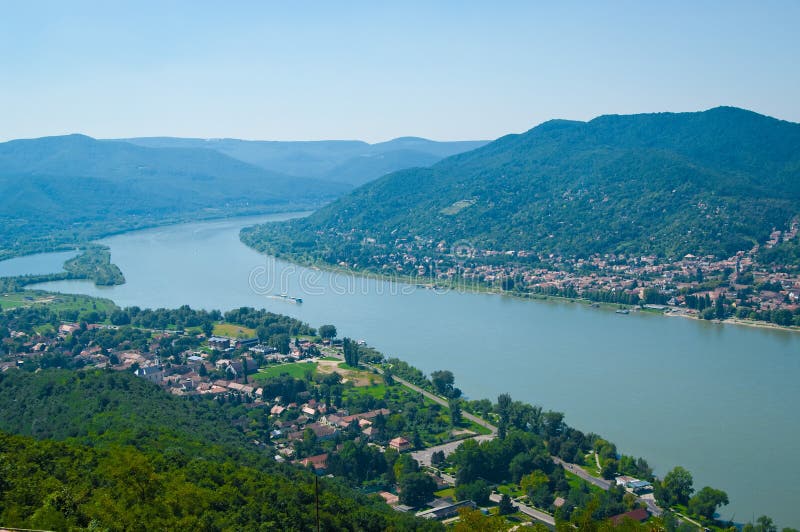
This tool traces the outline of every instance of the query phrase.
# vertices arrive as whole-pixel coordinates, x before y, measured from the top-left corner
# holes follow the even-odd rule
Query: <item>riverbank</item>
[[[261,251],[242,240],[240,231],[240,241],[246,246],[263,255],[270,256],[301,266],[337,274],[415,286],[440,292],[452,290],[457,292],[495,295],[523,300],[579,303],[596,308],[645,311],[666,316],[677,316],[697,320],[732,325],[737,325],[783,331],[800,332],[800,326],[784,326],[769,322],[750,320],[732,317],[721,320],[704,320],[701,316],[689,313],[685,308],[663,305],[664,310],[647,309],[645,305],[632,305],[620,303],[597,301],[584,297],[571,297],[511,290],[505,290],[478,282],[468,281],[464,279],[435,279],[424,277],[399,274],[383,274],[368,270],[361,270],[333,265],[317,259],[304,260],[292,255],[273,251],[267,252]]]
[[[717,319],[707,320],[696,314],[689,314],[683,309],[672,307],[667,307],[672,311],[659,312],[664,316],[685,318],[702,322],[715,323],[723,325],[737,325],[763,329],[796,332],[800,333],[800,327],[794,326],[783,326],[768,322],[749,320],[732,317],[721,320]]]
[[[223,212],[209,212],[209,210],[194,213],[190,216],[169,217],[158,220],[137,220],[124,224],[120,227],[112,229],[107,228],[91,232],[87,237],[68,241],[46,243],[42,242],[36,243],[29,247],[0,249],[0,262],[14,258],[46,253],[74,251],[99,240],[138,231],[200,222],[219,221],[231,219],[286,213],[298,213],[306,216],[323,205],[290,203],[267,208],[252,208]]]

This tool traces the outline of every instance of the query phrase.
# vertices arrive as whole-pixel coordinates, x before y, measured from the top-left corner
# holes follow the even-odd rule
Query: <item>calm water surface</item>
[[[783,526],[800,527],[800,416],[800,334],[741,326],[724,325],[643,314],[622,315],[577,304],[525,301],[493,295],[451,292],[446,293],[308,269],[264,257],[238,242],[238,229],[265,219],[285,219],[285,215],[181,225],[120,235],[104,240],[128,281],[125,285],[103,289],[81,281],[45,283],[40,288],[110,298],[121,306],[174,307],[184,304],[207,309],[255,306],[294,316],[315,325],[334,323],[341,334],[366,340],[387,354],[400,357],[425,371],[452,369],[459,387],[471,398],[492,397],[506,391],[518,399],[566,412],[566,420],[576,428],[601,434],[615,442],[623,453],[645,456],[661,475],[675,465],[683,465],[693,472],[697,489],[707,484],[726,490],[732,500],[722,516],[746,521],[765,512]],[[302,306],[268,296],[284,292],[304,299]]]
[[[0,261],[0,277],[27,275],[41,275],[62,272],[64,262],[77,255],[76,251],[45,253],[12,258],[7,260]]]

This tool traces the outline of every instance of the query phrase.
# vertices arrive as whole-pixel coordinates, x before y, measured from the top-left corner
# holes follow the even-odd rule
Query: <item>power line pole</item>
[[[320,527],[319,504],[319,493],[318,476],[315,475],[315,489],[316,511],[316,526],[317,532],[320,532]]]

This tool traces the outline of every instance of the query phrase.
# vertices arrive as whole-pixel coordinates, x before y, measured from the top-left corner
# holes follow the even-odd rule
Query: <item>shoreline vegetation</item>
[[[606,530],[609,518],[640,508],[654,515],[645,527],[626,530],[679,530],[680,523],[698,522],[714,530],[730,530],[734,524],[715,520],[716,509],[729,503],[725,492],[707,487],[695,491],[690,473],[679,466],[658,479],[645,459],[619,454],[615,445],[596,434],[586,434],[564,422],[564,414],[519,401],[502,392],[496,400],[464,400],[451,370],[437,370],[428,375],[400,359],[390,358],[361,342],[338,338],[333,324],[314,328],[296,319],[250,308],[221,311],[120,308],[112,303],[85,296],[50,295],[42,304],[32,303],[0,312],[1,363],[7,367],[0,375],[0,404],[13,399],[16,406],[3,404],[0,429],[11,433],[106,448],[103,443],[139,434],[136,446],[159,479],[170,477],[161,453],[174,452],[178,433],[167,425],[154,427],[155,418],[128,433],[110,421],[119,418],[130,431],[114,388],[139,389],[146,379],[161,386],[132,407],[147,413],[154,401],[175,403],[157,415],[161,424],[164,412],[177,410],[184,417],[192,405],[205,405],[204,422],[228,420],[231,425],[215,438],[242,439],[240,457],[256,451],[263,471],[274,471],[267,458],[280,455],[307,459],[312,466],[324,451],[332,482],[364,494],[398,485],[401,501],[424,510],[433,490],[429,474],[455,487],[453,500],[471,500],[516,515],[515,504],[554,522],[556,530]],[[380,411],[378,417],[348,428],[329,445],[316,432],[330,435],[318,421],[287,440],[281,429],[301,422],[290,414],[303,403],[304,423],[320,420],[345,407],[352,412]],[[400,441],[408,450],[433,452],[424,465],[405,452],[384,455],[393,461],[390,474],[379,455],[350,440],[368,426],[381,429],[377,442]],[[218,330],[254,330],[258,344],[246,343],[220,352]],[[60,516],[46,499],[37,515],[43,519],[71,519],[80,513],[77,508],[92,492],[91,488],[69,513]],[[621,474],[643,483],[645,495],[614,484]],[[461,511],[465,523],[478,518],[505,524],[502,515],[481,516]],[[301,372],[280,372],[281,367],[303,364],[303,360],[319,361]],[[183,453],[201,453],[203,430]],[[439,453],[440,445],[466,437],[460,447]],[[250,368],[255,372],[252,378],[229,368]],[[503,501],[498,493],[515,493],[515,502]],[[202,396],[202,382],[219,389]],[[213,403],[230,414],[212,414]],[[155,501],[133,501],[138,510]],[[256,382],[266,393],[258,394],[250,384]],[[8,447],[7,436],[0,435],[0,447]],[[178,425],[180,431],[192,430],[189,422]],[[77,371],[78,379],[68,377],[64,370]],[[85,403],[92,413],[88,419],[81,409]],[[163,430],[170,436],[164,441],[158,439]],[[261,415],[273,405],[272,416]],[[81,397],[65,403],[63,397]],[[196,380],[189,388],[180,383]]]
[[[435,290],[453,290],[466,293],[488,294],[534,301],[552,301],[584,304],[593,307],[647,311],[665,316],[678,317],[729,325],[741,325],[759,328],[796,332],[800,332],[800,326],[792,325],[781,325],[767,321],[746,319],[730,316],[723,319],[706,319],[699,313],[690,313],[684,308],[661,305],[655,305],[664,309],[647,308],[647,304],[643,302],[639,304],[600,301],[579,295],[569,296],[513,290],[505,290],[499,287],[462,279],[437,279],[401,274],[384,274],[364,269],[355,269],[330,264],[318,259],[296,256],[290,253],[282,253],[271,247],[268,251],[247,241],[242,235],[247,227],[240,234],[240,242],[264,255],[305,267],[318,269],[337,274],[361,277],[393,283],[400,283]]]
[[[94,282],[96,286],[112,286],[124,284],[125,278],[120,268],[111,262],[110,249],[106,246],[92,243],[82,246],[78,255],[66,261],[63,266],[64,271],[55,273],[26,275],[0,278],[0,292],[15,292],[24,290],[28,285],[46,282],[66,280],[88,280]]]
[[[247,226],[240,231],[239,238],[241,243],[265,255],[306,267],[320,269],[333,273],[404,284],[437,290],[442,289],[473,293],[497,295],[525,300],[569,302],[611,309],[641,309],[666,316],[679,317],[725,324],[794,332],[800,332],[800,325],[782,325],[767,321],[728,316],[723,319],[707,319],[699,313],[690,313],[684,308],[660,305],[664,310],[646,309],[644,303],[636,304],[602,301],[579,295],[570,296],[513,290],[506,290],[500,287],[462,279],[437,279],[401,274],[386,275],[365,269],[354,269],[330,264],[318,259],[296,256],[290,253],[282,253],[273,247],[267,251],[244,238],[247,230],[258,226]],[[2,260],[33,254],[64,251],[85,250],[75,260],[89,252],[75,267],[74,271],[40,275],[30,275],[10,277],[0,277],[0,290],[5,292],[23,289],[28,285],[61,280],[91,280],[98,286],[110,286],[124,284],[124,273],[113,263],[102,264],[94,273],[86,266],[88,262],[96,262],[99,257],[97,250],[109,249],[95,241],[102,238],[150,229],[185,224],[188,220],[170,220],[165,222],[119,230],[99,235],[91,241],[11,256],[2,256]],[[309,213],[296,205],[287,205],[282,208],[244,214],[232,214],[193,218],[193,222],[207,222],[293,212]]]
[[[60,238],[56,236],[52,237],[49,242],[35,240],[33,244],[28,246],[0,249],[0,261],[43,253],[51,253],[71,251],[89,246],[97,245],[96,241],[107,238],[128,233],[191,223],[221,221],[225,220],[294,212],[309,214],[321,204],[305,204],[294,202],[280,205],[257,208],[234,209],[222,212],[215,209],[207,209],[182,216],[153,219],[124,220],[120,228],[108,229],[106,223],[102,229],[94,229],[91,225],[85,235],[78,237]]]

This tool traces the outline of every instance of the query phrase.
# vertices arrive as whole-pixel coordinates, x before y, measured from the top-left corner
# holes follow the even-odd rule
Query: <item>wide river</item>
[[[165,227],[119,235],[103,240],[128,281],[125,285],[103,289],[81,281],[45,283],[41,289],[106,297],[123,306],[216,308],[224,310],[244,306],[262,307],[305,320],[315,326],[333,322],[341,334],[365,340],[387,354],[400,357],[425,371],[452,369],[458,386],[471,398],[495,398],[499,393],[566,413],[567,422],[579,429],[598,433],[616,443],[623,453],[646,457],[660,475],[679,464],[693,472],[696,488],[709,485],[726,490],[732,502],[721,514],[742,521],[767,513],[782,526],[800,526],[800,333],[704,322],[639,313],[624,315],[580,304],[528,301],[488,294],[437,291],[309,269],[270,259],[246,247],[238,239],[239,228],[261,221],[287,218],[285,214]],[[304,298],[301,305],[269,296],[282,293]],[[53,263],[52,256],[40,255],[41,262]]]

